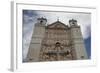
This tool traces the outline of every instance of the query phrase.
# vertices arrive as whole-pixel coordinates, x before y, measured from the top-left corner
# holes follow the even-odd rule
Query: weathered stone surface
[[[68,60],[77,60],[88,59],[87,56],[86,50],[84,44],[80,28],[81,27],[77,25],[77,21],[75,20],[70,20],[69,26],[59,21],[57,21],[47,26],[46,25],[47,20],[44,18],[39,18],[38,24],[36,22],[36,26],[37,25],[39,25],[35,27],[34,30],[31,40],[30,46],[29,47],[29,51],[27,57],[28,62],[43,61],[53,61]]]

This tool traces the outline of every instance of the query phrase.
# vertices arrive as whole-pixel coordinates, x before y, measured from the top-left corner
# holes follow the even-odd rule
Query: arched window
[[[60,46],[60,43],[58,42],[56,42],[56,46]]]

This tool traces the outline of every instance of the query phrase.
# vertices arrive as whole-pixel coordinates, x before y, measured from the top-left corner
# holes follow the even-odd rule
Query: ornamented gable
[[[47,26],[47,28],[52,28],[57,29],[55,28],[60,29],[67,29],[68,27],[68,25],[66,25],[63,23],[59,21],[57,21]]]

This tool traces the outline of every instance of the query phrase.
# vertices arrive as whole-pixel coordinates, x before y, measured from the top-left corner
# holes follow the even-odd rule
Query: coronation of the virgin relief
[[[55,21],[54,23],[48,24],[47,25],[48,20],[47,19],[42,17],[37,19],[37,23],[35,23],[32,36],[31,39],[27,56],[27,61],[29,62],[33,62],[50,61],[55,61],[72,60],[81,60],[88,59],[86,50],[82,36],[81,30],[79,25],[77,24],[77,20],[73,19],[70,19],[68,23],[66,24],[63,23],[59,20]]]

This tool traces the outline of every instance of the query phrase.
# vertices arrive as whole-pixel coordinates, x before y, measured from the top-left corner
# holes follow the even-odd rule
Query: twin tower
[[[47,24],[47,19],[42,17],[37,19],[37,23],[35,23],[32,36],[31,39],[31,40],[28,51],[27,58],[27,62],[33,62],[50,61],[55,61],[72,60],[81,60],[88,59],[86,49],[84,43],[84,42],[80,28],[79,24],[78,26],[77,24],[77,20],[71,19],[70,21],[69,19],[69,24],[67,25],[58,20],[51,24]]]

